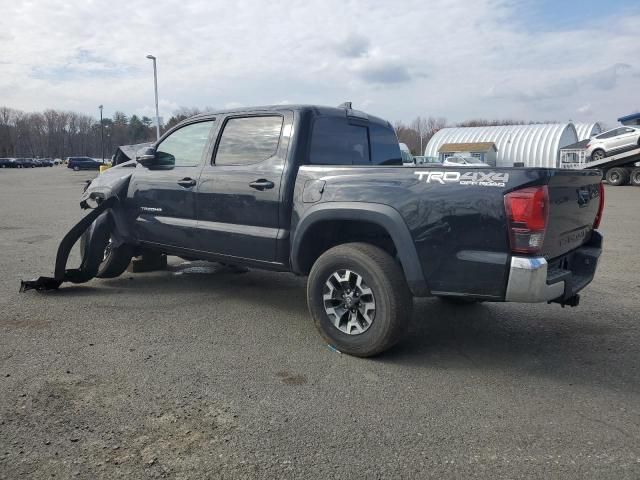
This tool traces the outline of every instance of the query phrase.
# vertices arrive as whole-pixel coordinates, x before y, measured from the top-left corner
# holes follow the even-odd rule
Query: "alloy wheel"
[[[350,335],[362,334],[370,328],[375,318],[376,309],[375,298],[372,290],[367,285],[362,276],[353,270],[342,269],[332,273],[325,282],[323,293],[323,303],[325,311],[334,326],[343,333]]]

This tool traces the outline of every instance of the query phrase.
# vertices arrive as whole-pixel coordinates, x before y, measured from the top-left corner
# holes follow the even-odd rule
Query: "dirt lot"
[[[368,361],[332,352],[317,336],[305,306],[305,280],[290,275],[252,271],[241,275],[216,270],[214,263],[186,264],[172,257],[169,271],[124,276],[61,289],[51,293],[18,293],[19,279],[51,273],[58,240],[82,214],[77,203],[84,180],[96,174],[57,168],[0,171],[0,478],[337,478],[459,478],[463,476],[518,478],[640,478],[640,187],[607,188],[607,206],[602,228],[607,238],[598,275],[575,310],[552,305],[486,304],[455,308],[431,299],[416,300],[410,336],[386,355]]]

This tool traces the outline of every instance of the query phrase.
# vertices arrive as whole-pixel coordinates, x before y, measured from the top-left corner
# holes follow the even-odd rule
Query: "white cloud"
[[[591,105],[587,103],[577,108],[577,113],[578,113],[582,115],[590,116],[593,112]]]
[[[477,117],[567,120],[588,103],[593,111],[581,114],[612,123],[629,109],[637,91],[640,51],[637,35],[640,13],[627,12],[625,16],[603,18],[601,25],[576,22],[573,30],[530,31],[517,0],[433,0],[426,5],[422,0],[371,1],[311,0],[304,2],[240,0],[231,7],[226,2],[161,0],[151,5],[142,0],[42,1],[32,2],[5,2],[0,20],[0,103],[19,109],[65,108],[96,114],[98,104],[105,104],[105,115],[116,110],[154,117],[152,67],[145,54],[157,55],[161,116],[167,118],[179,106],[259,105],[282,102],[336,105],[346,100],[390,120],[409,119],[417,115],[444,116],[453,121]]]

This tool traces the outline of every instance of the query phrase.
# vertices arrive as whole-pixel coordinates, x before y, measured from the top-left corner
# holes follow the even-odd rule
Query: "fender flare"
[[[299,260],[301,252],[304,248],[303,240],[308,230],[319,221],[330,220],[354,220],[371,222],[385,229],[395,244],[398,256],[408,285],[414,296],[429,296],[429,290],[411,234],[404,220],[398,211],[390,206],[382,204],[365,202],[325,202],[310,207],[299,220],[295,229],[291,242],[291,249],[290,260],[293,272],[302,273]]]

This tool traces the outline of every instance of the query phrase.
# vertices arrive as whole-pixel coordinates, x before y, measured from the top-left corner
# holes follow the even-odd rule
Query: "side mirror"
[[[136,162],[140,163],[143,167],[150,167],[155,163],[156,159],[156,153],[154,148],[149,147],[139,151],[136,155]]]

